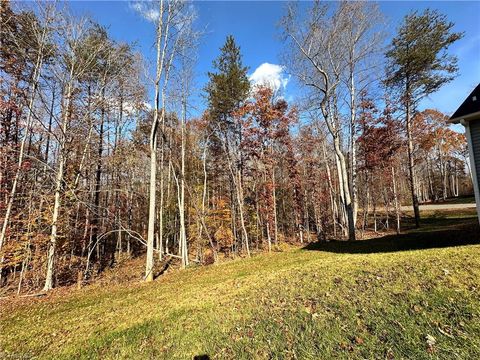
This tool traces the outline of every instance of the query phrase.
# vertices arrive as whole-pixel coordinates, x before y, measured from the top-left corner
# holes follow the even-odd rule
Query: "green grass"
[[[190,359],[201,355],[222,359],[319,359],[338,358],[359,359],[370,358],[393,359],[480,359],[480,260],[479,229],[473,211],[431,215],[423,221],[422,230],[411,230],[408,234],[352,243],[332,242],[267,254],[217,265],[171,272],[150,284],[141,283],[107,287],[94,286],[70,293],[59,291],[44,298],[10,307],[0,303],[0,358],[26,358],[171,359]],[[428,345],[426,336],[432,336],[436,343]]]
[[[464,195],[466,196],[462,196],[449,198],[445,200],[440,200],[439,199],[438,204],[458,204],[475,203],[475,197],[472,195]],[[435,204],[433,201],[432,204]]]

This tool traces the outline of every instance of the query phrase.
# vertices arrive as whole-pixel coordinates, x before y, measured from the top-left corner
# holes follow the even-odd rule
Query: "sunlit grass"
[[[134,284],[110,287],[91,287],[64,296],[54,295],[1,313],[0,357],[9,357],[129,359],[143,358],[188,359],[201,355],[222,359],[283,358],[313,359],[326,358],[412,358],[466,358],[475,359],[480,357],[480,250],[478,229],[474,216],[468,211],[463,213],[424,214],[423,227],[407,237],[382,239],[369,242],[320,244],[306,249],[297,248],[211,266],[175,271],[160,278],[152,284]],[[444,234],[450,243],[437,247],[409,250],[411,239],[428,244]]]

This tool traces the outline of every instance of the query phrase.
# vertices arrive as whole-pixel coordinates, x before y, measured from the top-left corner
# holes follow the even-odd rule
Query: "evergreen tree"
[[[243,175],[243,158],[241,150],[242,138],[242,126],[241,117],[235,116],[249,95],[250,85],[247,75],[248,68],[243,66],[240,51],[232,36],[228,36],[219,56],[213,63],[216,72],[208,73],[210,80],[206,87],[208,103],[208,119],[211,136],[209,146],[215,163],[214,175],[225,180],[228,184],[229,194],[221,194],[230,200],[231,228],[235,244],[237,244],[238,230],[242,230],[243,241],[242,245],[249,256],[249,243],[244,214]],[[236,223],[239,219],[240,226]]]
[[[456,57],[447,53],[448,47],[463,36],[463,34],[452,32],[454,24],[446,20],[446,16],[434,10],[427,9],[421,14],[414,12],[407,15],[398,31],[398,35],[393,40],[386,54],[388,60],[385,84],[399,90],[402,95],[403,102],[405,109],[405,118],[408,148],[409,170],[409,179],[415,218],[416,227],[419,227],[419,203],[416,191],[416,184],[411,130],[412,126],[412,112],[420,99],[436,91],[443,85],[454,79],[458,69]]]
[[[216,72],[209,72],[208,75],[210,80],[206,89],[211,120],[227,127],[233,125],[232,114],[248,96],[250,85],[247,75],[248,68],[243,66],[240,52],[240,48],[236,45],[234,38],[230,35],[226,39],[225,45],[221,48],[221,54],[213,63]]]

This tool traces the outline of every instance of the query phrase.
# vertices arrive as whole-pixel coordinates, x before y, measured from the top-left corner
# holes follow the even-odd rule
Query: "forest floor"
[[[336,241],[314,244],[301,248],[290,247],[279,251],[211,266],[191,268],[181,271],[174,270],[152,283],[134,283],[106,286],[92,285],[79,290],[56,290],[46,296],[16,303],[14,299],[3,300],[0,304],[0,359],[59,358],[138,359],[250,359],[254,358],[315,359],[345,358],[418,359],[480,359],[480,231],[474,208],[459,210],[423,211],[422,227],[418,230],[406,228],[405,233],[351,243]]]

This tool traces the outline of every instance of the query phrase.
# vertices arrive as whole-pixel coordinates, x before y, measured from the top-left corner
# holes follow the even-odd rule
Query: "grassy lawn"
[[[465,203],[471,204],[475,203],[475,197],[472,195],[467,195],[465,196],[461,196],[453,198],[449,198],[443,201],[444,200],[441,200],[436,203],[440,204],[467,204]],[[435,202],[432,202],[432,204],[435,204]]]
[[[24,358],[173,359],[225,359],[324,359],[328,358],[435,359],[480,359],[480,230],[473,210],[426,214],[421,230],[353,243],[333,242],[311,245],[303,249],[295,248],[217,265],[171,272],[150,284],[136,283],[127,285],[103,287],[93,285],[78,291],[56,291],[46,297],[14,305],[0,302],[0,358]]]

